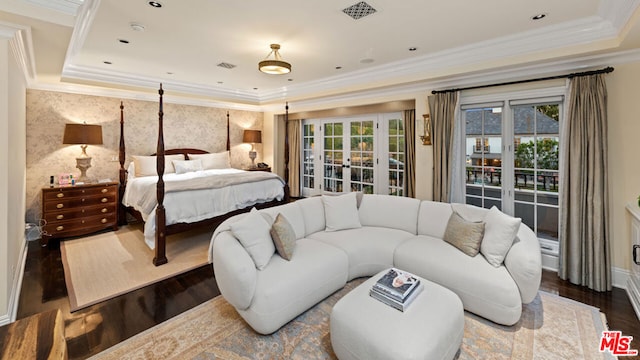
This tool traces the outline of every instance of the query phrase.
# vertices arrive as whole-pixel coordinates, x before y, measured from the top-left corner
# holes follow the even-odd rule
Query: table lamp
[[[255,159],[257,154],[255,150],[255,143],[261,143],[261,130],[244,130],[243,137],[243,143],[251,143],[252,146],[249,152],[249,156],[251,160],[251,168],[255,168]]]
[[[72,124],[65,124],[63,144],[77,144],[81,145],[82,152],[80,156],[76,158],[76,168],[80,169],[81,174],[77,182],[89,182],[86,173],[87,169],[91,167],[91,159],[86,152],[87,145],[103,145],[102,134],[102,129],[101,125],[95,125],[71,123]]]

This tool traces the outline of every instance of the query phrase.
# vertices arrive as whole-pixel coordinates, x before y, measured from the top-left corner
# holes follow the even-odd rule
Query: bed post
[[[229,151],[230,151],[230,126],[229,115],[229,111],[227,111],[227,135],[226,150]]]
[[[165,168],[164,146],[163,131],[163,93],[162,84],[160,84],[159,92],[158,133],[158,138],[156,155],[158,180],[157,185],[156,231],[155,252],[155,256],[152,263],[157,266],[167,263],[168,261],[166,257],[166,233],[166,219],[165,208],[163,203],[164,199],[164,185],[163,176]]]
[[[289,193],[290,195],[289,186],[289,167],[290,147],[289,143],[288,112],[289,109],[288,102],[286,102],[285,109],[285,139],[284,170],[285,192],[285,197],[284,199],[287,203],[289,200]]]
[[[126,209],[122,202],[125,190],[127,178],[127,174],[124,165],[126,156],[124,136],[124,116],[123,112],[124,106],[121,100],[120,109],[120,128],[119,151],[119,161],[120,165],[119,174],[119,186],[118,219],[118,226],[126,225]]]

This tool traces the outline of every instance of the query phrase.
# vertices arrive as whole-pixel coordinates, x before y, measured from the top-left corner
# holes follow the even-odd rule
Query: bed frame
[[[165,187],[163,177],[165,166],[165,155],[184,154],[186,159],[187,153],[196,154],[205,154],[209,152],[199,149],[185,148],[165,150],[164,145],[163,122],[163,97],[164,91],[160,83],[159,94],[158,131],[157,149],[156,153],[157,165],[158,180],[156,188],[157,201],[156,216],[156,229],[154,265],[158,266],[168,262],[166,255],[166,236],[198,227],[209,226],[216,226],[226,219],[241,213],[248,212],[252,207],[237,210],[215,217],[191,223],[178,223],[167,226],[164,203]],[[122,199],[125,191],[127,180],[127,171],[124,166],[126,156],[124,136],[124,106],[122,101],[120,107],[120,127],[119,160],[120,165],[119,174],[119,183],[120,207],[118,215],[120,225],[127,225],[127,213],[132,214],[137,220],[142,221],[142,217],[140,213],[131,207],[127,207],[122,204]],[[289,202],[288,170],[285,174],[284,198],[280,201],[275,200],[255,205],[256,208],[265,208],[279,205]],[[226,151],[230,150],[229,114],[227,111],[227,132]],[[284,168],[289,169],[287,160]],[[284,143],[288,145],[288,139],[285,139]],[[284,156],[288,160],[288,153]]]

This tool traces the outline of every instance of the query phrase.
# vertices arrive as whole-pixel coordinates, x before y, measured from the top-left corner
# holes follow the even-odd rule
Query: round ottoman
[[[396,360],[407,359],[453,359],[461,345],[464,329],[464,312],[462,302],[455,293],[441,286],[421,278],[424,288],[403,313],[371,297],[369,293],[372,286],[387,270],[368,279],[337,302],[330,315],[330,337],[334,352],[340,360],[355,359],[363,360],[380,359],[392,359]]]

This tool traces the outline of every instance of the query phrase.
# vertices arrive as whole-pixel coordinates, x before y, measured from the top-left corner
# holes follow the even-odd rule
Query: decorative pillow
[[[191,172],[199,171],[203,170],[202,163],[200,159],[193,160],[174,160],[172,161],[175,168],[175,173],[180,174]]]
[[[157,175],[156,156],[137,156],[132,156],[135,170],[135,177],[148,176],[153,176]],[[184,156],[180,154],[175,155],[165,155],[165,169],[164,174],[175,173],[175,169],[172,162],[174,160],[185,160]]]
[[[261,214],[254,207],[244,218],[230,225],[231,231],[249,254],[253,260],[257,269],[261,270],[265,268],[275,251],[274,245],[270,235],[270,227]]]
[[[361,227],[357,206],[356,192],[336,196],[326,195],[322,195],[322,198],[324,206],[326,226],[325,231],[335,231]]]
[[[448,221],[443,240],[454,246],[466,254],[472,257],[476,256],[480,250],[481,244],[485,230],[485,224],[482,222],[471,222],[464,219],[457,213],[453,212]]]
[[[270,233],[276,248],[278,254],[287,261],[291,260],[296,244],[296,235],[293,228],[284,215],[278,214],[271,228]]]
[[[131,180],[135,178],[135,166],[133,161],[131,161],[128,166],[127,169],[127,181]]]
[[[229,151],[225,151],[223,152],[207,154],[187,154],[187,157],[192,160],[199,159],[202,161],[202,166],[204,170],[211,169],[222,169],[231,168],[230,162]]]
[[[497,207],[493,206],[488,212],[484,219],[485,223],[485,231],[484,238],[481,245],[480,251],[489,263],[495,267],[499,267],[503,262],[505,257],[512,245],[519,229],[521,223],[521,219],[512,217],[500,211]]]

